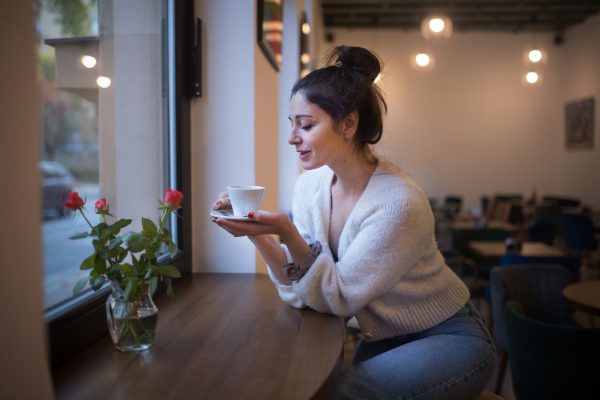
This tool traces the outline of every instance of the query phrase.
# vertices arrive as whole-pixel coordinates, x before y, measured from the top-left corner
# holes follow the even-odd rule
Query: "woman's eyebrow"
[[[299,114],[294,117],[297,119],[303,117],[313,117],[312,115],[304,114]],[[291,117],[287,116],[289,117],[287,118],[291,120]]]

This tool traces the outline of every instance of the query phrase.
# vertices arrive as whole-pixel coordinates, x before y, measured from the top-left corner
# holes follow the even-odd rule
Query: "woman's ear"
[[[342,122],[343,133],[345,139],[351,139],[356,132],[358,124],[359,116],[357,111],[353,111],[347,115]]]

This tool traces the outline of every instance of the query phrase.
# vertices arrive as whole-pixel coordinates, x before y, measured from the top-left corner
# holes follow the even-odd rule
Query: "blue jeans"
[[[386,400],[390,399],[405,400],[411,399],[428,400],[438,399],[459,400],[476,399],[486,386],[494,370],[496,355],[496,348],[480,314],[469,300],[461,310],[447,320],[425,331],[371,342],[360,341],[351,366],[342,373],[330,398],[331,400],[352,399]]]

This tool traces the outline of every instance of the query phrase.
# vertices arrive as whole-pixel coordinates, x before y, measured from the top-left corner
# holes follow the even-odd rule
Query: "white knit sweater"
[[[334,174],[328,166],[305,172],[299,177],[295,187],[293,207],[294,224],[307,243],[321,242],[323,250],[305,276],[290,286],[282,285],[269,270],[269,275],[276,285],[282,300],[297,308],[308,306],[320,312],[329,313],[344,317],[355,315],[366,340],[371,341],[422,331],[441,323],[462,308],[469,298],[469,291],[459,278],[445,265],[444,258],[438,250],[434,234],[434,221],[427,196],[411,178],[388,163],[380,161],[365,190],[345,224],[339,240],[338,263],[334,261],[329,245],[329,226],[331,210],[331,185]],[[282,244],[289,263],[293,261],[286,246]]]

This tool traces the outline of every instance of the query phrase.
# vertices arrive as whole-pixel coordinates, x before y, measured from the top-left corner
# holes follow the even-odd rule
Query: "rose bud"
[[[96,208],[103,211],[105,210],[107,205],[106,200],[107,199],[103,198],[99,200],[95,203]]]
[[[69,199],[70,200],[65,203],[64,202],[64,206],[74,211],[78,210],[80,208],[84,205],[84,201],[79,197],[78,192],[74,192],[69,194]]]
[[[181,203],[184,196],[183,195],[180,191],[173,190],[169,189],[167,189],[167,193],[164,200],[164,204],[166,205],[170,205],[171,209],[175,210],[181,208]]]

